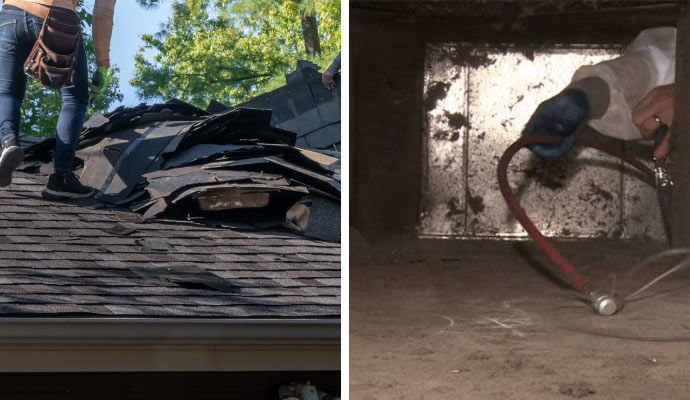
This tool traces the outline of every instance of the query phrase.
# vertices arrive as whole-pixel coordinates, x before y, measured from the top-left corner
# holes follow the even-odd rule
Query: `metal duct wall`
[[[539,103],[557,93],[568,84],[573,73],[580,65],[594,63],[620,55],[620,48],[587,48],[581,47],[529,49],[479,48],[463,44],[429,44],[427,48],[424,82],[425,116],[425,161],[422,194],[420,237],[521,237],[527,234],[509,213],[499,192],[495,176],[497,161],[504,150],[519,137],[521,130]],[[604,237],[623,238],[646,237],[660,239],[664,237],[654,189],[626,171],[619,161],[592,150],[577,150],[566,160],[546,162],[526,151],[517,154],[509,172],[509,177],[522,205],[546,236],[576,238]]]

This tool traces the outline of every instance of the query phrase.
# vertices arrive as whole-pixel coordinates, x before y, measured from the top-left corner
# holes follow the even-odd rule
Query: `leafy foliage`
[[[27,77],[27,88],[24,102],[21,109],[22,117],[20,128],[23,133],[34,136],[45,137],[55,134],[55,129],[59,114],[61,102],[59,90],[48,88],[41,85],[39,81]],[[112,66],[111,80],[106,93],[102,94],[93,106],[87,110],[87,119],[95,110],[107,110],[113,103],[122,101],[123,96],[119,91],[119,68]],[[78,4],[77,12],[82,20],[82,32],[87,55],[88,71],[94,71],[96,66],[93,40],[89,32],[92,20],[92,15],[83,5],[81,0]]]
[[[136,0],[137,4],[146,9],[149,9],[158,7],[163,1],[164,0]]]
[[[171,18],[158,34],[142,36],[144,43],[135,57],[135,77],[130,82],[136,89],[137,95],[144,101],[176,97],[204,108],[212,98],[230,104],[240,102],[275,87],[277,80],[284,82],[284,75],[294,70],[297,59],[307,59],[301,28],[301,13],[311,12],[317,17],[322,54],[314,56],[312,60],[324,58],[331,59],[340,51],[340,0],[176,0],[171,2],[173,10]],[[140,4],[149,5],[160,4],[160,0],[138,0]],[[151,52],[155,53],[151,62],[145,55]]]

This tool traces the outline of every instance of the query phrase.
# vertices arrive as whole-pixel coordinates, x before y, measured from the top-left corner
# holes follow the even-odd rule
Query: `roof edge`
[[[290,345],[340,344],[341,319],[208,319],[186,318],[0,318],[0,345],[13,344],[71,344],[75,345],[94,344],[132,344],[179,345],[183,344],[226,345]]]

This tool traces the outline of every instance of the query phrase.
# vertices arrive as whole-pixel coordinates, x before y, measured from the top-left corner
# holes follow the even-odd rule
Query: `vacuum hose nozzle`
[[[623,300],[619,296],[611,294],[594,293],[592,296],[592,303],[593,307],[598,314],[604,316],[611,316],[618,312],[619,310],[623,308]]]

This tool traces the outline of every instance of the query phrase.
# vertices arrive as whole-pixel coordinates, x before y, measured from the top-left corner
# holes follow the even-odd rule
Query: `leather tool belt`
[[[74,70],[78,53],[81,33],[79,17],[73,11],[51,8],[45,20],[37,40],[24,65],[24,70],[26,74],[40,80],[43,85],[58,89],[62,87],[71,85],[73,81]]]

